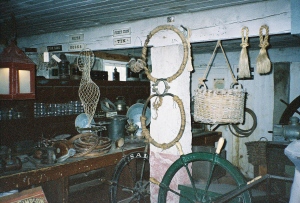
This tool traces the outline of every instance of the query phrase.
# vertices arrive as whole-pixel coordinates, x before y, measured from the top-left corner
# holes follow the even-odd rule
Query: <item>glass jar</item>
[[[70,64],[65,54],[61,54],[60,57],[61,61],[58,63],[59,69],[59,78],[62,79],[70,79],[70,73],[69,64]]]

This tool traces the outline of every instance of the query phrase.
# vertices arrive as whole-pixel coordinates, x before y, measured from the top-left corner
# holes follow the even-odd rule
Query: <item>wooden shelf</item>
[[[54,136],[61,134],[69,134],[73,135],[78,134],[74,126],[75,119],[77,115],[53,116],[45,117],[34,117],[34,103],[43,103],[48,104],[67,103],[71,101],[80,101],[78,94],[79,84],[80,86],[80,80],[67,80],[51,79],[47,80],[38,78],[36,80],[36,99],[32,100],[24,100],[16,101],[0,100],[0,110],[8,110],[13,108],[24,113],[26,117],[25,119],[8,120],[0,120],[0,145],[5,145],[12,148],[14,143],[23,140],[31,140],[38,141],[43,136],[46,138],[51,138]],[[134,104],[140,99],[146,100],[150,94],[150,82],[144,81],[96,81],[94,82],[100,87],[100,99],[107,98],[113,102],[115,102],[118,96],[124,96],[127,106],[130,106]],[[101,108],[99,104],[97,107],[97,112]]]

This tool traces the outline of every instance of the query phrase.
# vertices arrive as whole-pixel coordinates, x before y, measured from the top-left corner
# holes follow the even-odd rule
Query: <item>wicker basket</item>
[[[237,85],[238,83],[234,75],[223,48],[220,39],[217,43],[212,56],[209,62],[202,78],[199,79],[200,83],[200,87],[196,90],[194,98],[194,121],[211,124],[226,124],[231,123],[235,124],[238,123],[242,123],[244,118],[244,113],[245,93],[243,90],[241,85]],[[219,47],[221,48],[233,81],[230,89],[217,89],[211,90],[207,89],[205,82],[208,74],[210,71],[211,65],[213,61]]]
[[[245,94],[242,88],[234,89],[222,89],[210,90],[206,88],[202,89],[197,89],[194,98],[195,102],[194,103],[194,121],[199,122],[213,124],[241,123],[243,122],[244,116],[244,112]]]
[[[246,147],[247,147],[248,161],[250,163],[254,165],[265,165],[267,161],[266,162],[267,152],[266,145],[267,147],[267,141],[251,141],[253,142],[249,142],[245,143]]]

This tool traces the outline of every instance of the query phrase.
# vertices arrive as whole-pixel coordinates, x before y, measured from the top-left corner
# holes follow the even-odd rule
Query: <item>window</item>
[[[114,80],[112,78],[115,67],[116,68],[120,75],[120,81],[126,81],[126,74],[127,76],[126,66],[127,62],[123,62],[107,60],[103,60],[103,70],[108,72],[108,80],[110,81]]]

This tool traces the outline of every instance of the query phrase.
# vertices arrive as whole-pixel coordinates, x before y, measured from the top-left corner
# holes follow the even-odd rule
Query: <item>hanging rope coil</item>
[[[271,63],[268,57],[268,55],[266,49],[269,45],[268,39],[269,37],[269,27],[266,25],[262,25],[260,28],[259,32],[260,38],[260,43],[259,47],[261,47],[259,54],[256,61],[257,71],[260,74],[266,74],[270,72],[271,70]],[[263,34],[263,30],[265,30],[265,37]]]
[[[241,31],[242,38],[242,42],[240,46],[242,47],[242,49],[240,55],[239,64],[239,68],[238,77],[241,78],[249,78],[251,77],[250,73],[249,60],[247,52],[247,47],[249,46],[248,41],[249,30],[248,27],[243,27]]]
[[[147,76],[150,81],[154,82],[158,81],[156,80],[158,79],[152,76],[150,71],[146,66],[146,61],[147,47],[149,42],[153,35],[154,35],[158,32],[164,30],[170,30],[175,32],[180,38],[182,42],[183,46],[183,51],[184,51],[182,63],[181,63],[180,67],[176,73],[166,79],[169,83],[176,79],[177,77],[181,75],[186,66],[188,59],[189,50],[189,46],[186,38],[184,35],[179,29],[172,25],[161,25],[152,30],[147,36],[142,50],[142,54],[141,59],[138,59],[135,64],[132,64],[131,69],[134,72],[139,72],[144,69]]]
[[[185,129],[186,119],[184,107],[182,101],[178,96],[168,93],[164,95],[160,95],[154,94],[149,97],[145,103],[144,106],[141,118],[139,119],[141,120],[142,132],[143,136],[146,138],[147,142],[148,142],[159,148],[161,148],[164,150],[169,148],[175,145],[181,138]],[[181,123],[179,131],[177,135],[171,142],[167,143],[159,143],[157,142],[151,137],[150,132],[147,128],[146,125],[146,121],[147,119],[145,115],[146,109],[151,98],[155,97],[156,96],[160,97],[167,96],[172,96],[174,101],[176,102],[179,108],[181,117]]]
[[[255,112],[248,108],[245,108],[245,115],[246,113],[248,114],[252,117],[253,121],[253,122],[252,126],[248,129],[243,129],[239,127],[243,125],[245,124],[230,124],[229,127],[230,132],[237,137],[247,137],[251,135],[253,133],[257,126],[257,118]],[[235,132],[233,130],[234,128]],[[245,120],[244,121],[245,123]]]

